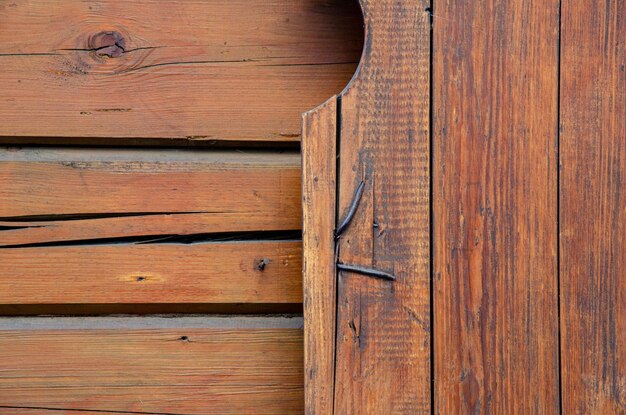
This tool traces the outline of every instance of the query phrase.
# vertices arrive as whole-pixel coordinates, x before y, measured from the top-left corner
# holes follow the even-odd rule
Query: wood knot
[[[115,31],[103,31],[90,36],[88,43],[89,49],[94,51],[96,55],[104,57],[116,58],[120,56],[125,52],[126,42],[125,38],[119,33]]]

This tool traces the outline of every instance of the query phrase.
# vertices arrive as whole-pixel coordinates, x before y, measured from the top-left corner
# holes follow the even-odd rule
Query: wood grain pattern
[[[297,153],[211,151],[67,149],[25,148],[0,150],[0,246],[62,242],[112,238],[147,237],[233,232],[298,230],[301,226],[300,177],[300,161]]]
[[[626,168],[626,3],[622,0],[609,2],[564,0],[562,6],[561,94],[560,173],[560,236],[561,258],[560,262],[563,414],[626,414],[626,193],[623,186]]]
[[[20,0],[0,4],[0,120],[0,137],[3,142],[41,142],[43,137],[57,137],[56,143],[74,137],[87,144],[99,137],[110,143],[132,142],[132,138],[182,139],[192,141],[225,140],[298,141],[300,133],[300,113],[314,107],[342,89],[355,71],[362,48],[362,21],[356,2],[333,0],[223,0],[206,2],[201,0],[75,1],[54,0],[45,2]]]
[[[340,262],[394,273],[396,281],[386,281],[352,272],[340,271],[338,279],[336,370],[334,411],[338,414],[405,414],[430,413],[430,407],[429,204],[429,84],[430,30],[427,1],[363,0],[362,4],[366,23],[366,45],[359,73],[341,97],[339,160],[338,223],[346,217],[360,183],[364,181],[364,193],[350,225],[338,240]]]
[[[501,2],[488,0],[471,2],[448,0],[435,3],[434,16],[433,152],[434,244],[434,296],[435,412],[439,414],[472,413],[540,414],[559,412],[557,270],[557,169],[558,1]]]
[[[0,249],[0,261],[3,265],[0,275],[0,304],[33,304],[190,303],[302,303],[302,253],[300,241],[201,243],[192,245],[170,244],[101,245]]]
[[[13,319],[0,327],[0,414],[22,413],[19,408],[39,408],[30,414],[48,412],[47,407],[64,414],[77,411],[176,414],[301,414],[303,410],[302,330],[289,321],[264,325],[263,322],[234,324],[231,317],[221,328],[219,321],[211,323],[214,319],[199,316],[193,324],[181,323],[171,327],[176,318],[146,319],[136,327],[111,326],[115,328],[98,328],[106,318],[92,319],[93,329],[85,328],[83,323],[71,324],[82,328],[54,328],[55,323],[45,322],[46,329],[34,329]]]
[[[336,289],[335,242],[333,231],[335,229],[336,193],[337,96],[331,98],[323,105],[303,115],[302,148],[303,172],[303,253],[304,319],[306,323],[304,336],[305,342],[305,401],[306,413],[310,415],[333,414],[335,341]]]

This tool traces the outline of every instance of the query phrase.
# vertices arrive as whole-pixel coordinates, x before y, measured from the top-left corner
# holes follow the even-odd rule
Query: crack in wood
[[[143,245],[152,244],[161,244],[165,243],[172,244],[183,244],[188,245],[204,243],[244,242],[263,241],[289,241],[300,240],[302,235],[300,230],[288,230],[286,231],[257,231],[235,232],[202,233],[183,235],[176,234],[131,236],[124,237],[102,238],[82,239],[62,241],[30,243],[22,244],[0,245],[0,249],[30,248],[41,247],[59,247],[131,244]]]
[[[232,213],[227,211],[182,211],[180,212],[133,212],[117,213],[113,212],[105,213],[82,213],[60,214],[29,215],[0,217],[0,221],[7,222],[27,222],[31,221],[44,222],[49,222],[98,219],[114,218],[163,215],[180,215],[203,214],[209,214]]]
[[[77,412],[102,413],[111,414],[129,414],[152,415],[191,415],[193,414],[180,413],[158,412],[132,411],[115,410],[97,409],[66,408],[56,407],[23,406],[0,405],[0,409],[18,409],[37,410],[54,411]]]

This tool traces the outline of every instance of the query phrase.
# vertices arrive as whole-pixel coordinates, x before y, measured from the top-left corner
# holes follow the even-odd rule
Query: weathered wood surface
[[[10,148],[0,152],[0,248],[0,305],[165,303],[298,303],[302,302],[301,247],[297,230],[301,227],[299,154],[295,153],[208,151]]]
[[[318,105],[343,88],[355,71],[362,49],[362,19],[356,2],[333,0],[223,0],[206,2],[201,0],[75,1],[56,0],[47,2],[20,0],[0,3],[0,141],[39,142],[75,138],[74,142],[132,142],[131,138],[152,138],[196,140],[235,140],[298,141],[300,133],[300,114]]]
[[[623,0],[609,2],[564,0],[562,6],[561,76],[560,191],[560,254],[562,393],[564,414],[625,414],[626,410],[626,194],[624,179],[626,172],[626,4]]]
[[[335,228],[336,194],[337,97],[332,97],[323,105],[303,116],[302,146],[303,182],[303,230],[303,248],[304,252],[303,269],[305,340],[305,405],[309,414],[332,414],[333,404],[335,365],[335,327],[336,301],[335,241],[333,232]]]
[[[200,303],[302,303],[302,250],[300,241],[239,241],[190,244],[119,244],[0,249],[0,304],[51,304]]]
[[[22,413],[19,408],[33,408],[31,414],[46,412],[73,413],[77,411],[129,413],[184,414],[301,414],[303,410],[303,355],[302,320],[297,318],[142,318],[128,319],[102,318],[28,319],[0,318],[0,414]]]
[[[338,147],[338,224],[347,217],[362,184],[363,192],[351,222],[338,239],[338,261],[343,264],[359,266],[392,273],[396,281],[388,281],[349,271],[339,271],[337,286],[336,370],[334,412],[340,414],[413,414],[430,412],[429,203],[429,44],[430,32],[428,2],[391,0],[369,1],[362,1],[366,27],[365,50],[360,70],[347,90],[341,94]]]
[[[434,17],[433,131],[434,281],[434,342],[435,414],[472,413],[559,413],[557,270],[557,197],[558,1],[499,2],[490,0],[469,2],[450,0],[435,4]]]
[[[211,234],[229,232],[297,230],[301,228],[301,172],[299,155],[295,153],[212,151],[77,149],[22,148],[0,150],[0,246],[54,243],[112,238],[140,238],[157,239],[161,236],[176,235]]]

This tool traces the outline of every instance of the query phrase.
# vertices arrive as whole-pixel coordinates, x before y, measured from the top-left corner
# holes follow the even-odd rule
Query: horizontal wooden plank
[[[6,246],[110,238],[254,231],[276,231],[301,229],[300,157],[297,153],[169,150],[55,149],[29,148],[25,149],[3,149],[0,155],[0,246]]]
[[[235,242],[188,244],[136,244],[96,245],[0,249],[0,262],[3,268],[0,274],[0,304],[118,304],[201,303],[302,303],[302,283],[301,279],[302,259],[301,241],[240,241]]]
[[[4,141],[30,142],[41,136],[85,138],[110,137],[112,143],[128,137],[200,140],[252,140],[297,141],[300,133],[300,113],[317,106],[344,87],[356,69],[362,47],[362,17],[356,2],[316,0],[222,0],[206,2],[201,0],[73,1],[57,0],[44,2],[20,0],[0,5],[0,120],[0,136]]]
[[[71,411],[120,412],[174,414],[294,414],[303,412],[303,346],[301,318],[220,318],[201,316],[186,318],[62,318],[52,319],[30,318],[0,318],[0,414],[19,413],[16,409]]]

